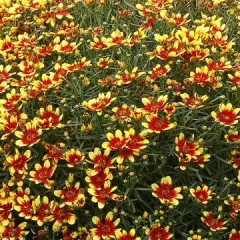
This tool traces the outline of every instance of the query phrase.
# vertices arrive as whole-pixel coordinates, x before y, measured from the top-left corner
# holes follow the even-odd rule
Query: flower
[[[66,152],[65,155],[66,162],[68,163],[67,166],[69,167],[73,167],[77,165],[82,162],[85,157],[79,150],[71,149],[71,150]]]
[[[78,182],[77,181],[74,185],[73,183],[74,179],[72,174],[69,174],[68,178],[69,179],[65,181],[65,186],[63,189],[54,191],[54,195],[60,198],[63,202],[64,203],[59,206],[63,206],[66,205],[71,206],[73,205],[78,207],[82,206],[81,207],[85,204],[84,188],[80,188],[80,183]],[[80,203],[81,201],[81,204]]]
[[[149,72],[151,81],[155,81],[156,79],[166,75],[171,69],[169,65],[162,66],[159,64],[157,64],[153,69],[153,70]]]
[[[57,166],[50,167],[50,163],[49,160],[47,160],[43,163],[45,164],[42,166],[38,163],[37,164],[36,163],[34,167],[36,171],[30,171],[30,174],[31,178],[29,178],[29,180],[34,181],[36,184],[43,183],[46,188],[50,189],[52,184],[54,183],[54,180],[49,180],[52,176],[53,175],[55,170]]]
[[[6,240],[11,240],[15,239],[24,240],[26,236],[28,233],[28,231],[24,231],[24,230],[27,226],[27,222],[23,222],[21,223],[17,226],[16,227],[14,222],[12,222],[7,226],[0,226],[0,235],[1,239]]]
[[[111,133],[107,133],[106,138],[107,136],[108,142],[104,142],[102,145],[102,147],[108,151],[113,151],[120,150],[124,148],[127,142],[127,138],[123,136],[122,132],[120,130],[116,130],[114,135]]]
[[[177,123],[176,122],[172,123],[169,122],[169,117],[160,118],[160,117],[152,115],[146,115],[145,117],[147,121],[142,123],[142,126],[146,128],[147,132],[152,133],[152,132],[157,133],[159,133],[163,131],[169,130],[176,127]]]
[[[231,163],[234,168],[240,168],[240,151],[234,150],[231,152],[232,157],[229,161],[229,163]]]
[[[88,161],[92,164],[94,164],[94,168],[93,166],[95,172],[99,172],[103,171],[108,168],[111,168],[111,166],[114,161],[114,160],[109,158],[109,151],[104,151],[104,153],[103,154],[99,148],[94,148],[94,152],[89,152],[89,157],[91,161]]]
[[[87,103],[87,101],[83,101],[82,104],[82,106],[86,109],[90,111],[96,111],[98,115],[102,115],[102,111],[114,101],[117,99],[115,98],[111,98],[111,92],[109,92],[105,94],[107,95],[103,94],[105,93],[100,93],[98,97],[99,98],[89,100]]]
[[[117,220],[113,221],[113,214],[114,213],[110,212],[106,215],[106,217],[104,221],[100,220],[97,216],[95,216],[92,218],[92,222],[96,225],[96,228],[92,229],[91,229],[93,240],[98,240],[108,238],[114,238],[115,234],[117,233],[117,229],[116,228],[120,221],[120,219],[115,219]]]
[[[140,240],[140,237],[135,237],[135,229],[131,229],[129,233],[128,233],[124,230],[120,231],[120,230],[116,232],[116,240]]]
[[[131,111],[127,105],[128,104],[124,104],[120,107],[115,107],[111,110],[116,114],[113,115],[111,119],[114,121],[118,120],[119,121],[123,121],[130,122],[131,120]]]
[[[213,199],[212,198],[211,193],[211,191],[212,193],[211,188],[207,187],[209,186],[203,185],[201,186],[203,187],[197,186],[196,189],[191,188],[190,191],[191,195],[194,197],[197,202],[199,202],[203,204],[207,204],[209,200]]]
[[[235,230],[237,229],[232,229],[231,234],[230,232],[229,239],[227,240],[236,240],[240,239],[240,231]]]
[[[37,113],[40,119],[39,126],[40,127],[46,130],[50,128],[58,128],[62,127],[62,124],[60,123],[61,119],[62,121],[63,115],[60,115],[59,108],[56,109],[54,113],[52,105],[48,105],[45,110],[43,107],[42,109],[41,107]]]
[[[236,198],[233,196],[229,195],[228,200],[224,200],[224,202],[225,204],[230,206],[231,208],[231,209],[230,213],[231,217],[235,218],[238,214],[240,211],[240,196],[239,194]]]
[[[76,220],[76,215],[71,212],[72,209],[68,206],[60,206],[56,201],[53,207],[51,218],[48,220],[53,221],[54,221],[54,223],[52,227],[53,231],[55,232],[59,231],[62,225],[67,223],[71,225],[75,224]]]
[[[40,141],[40,137],[42,133],[42,129],[40,127],[38,130],[37,126],[38,124],[36,120],[31,121],[33,122],[27,122],[23,131],[24,132],[16,131],[15,130],[15,135],[20,139],[16,141],[16,145],[20,147],[26,146],[30,147],[39,142]]]
[[[172,180],[170,176],[166,176],[168,177],[163,177],[160,182],[160,185],[155,184],[155,183],[151,185],[153,191],[152,195],[160,200],[162,204],[171,205],[178,205],[179,203],[178,199],[183,199],[183,197],[180,193],[181,191],[181,187],[172,188]]]
[[[211,212],[204,211],[203,213],[204,217],[201,218],[202,222],[207,225],[210,229],[212,231],[217,231],[222,230],[227,228],[225,227],[224,226],[227,221],[222,221],[221,217],[219,215],[218,218],[214,218]]]
[[[10,165],[9,170],[12,174],[16,172],[23,174],[24,170],[27,170],[27,162],[30,160],[31,152],[30,150],[26,150],[22,156],[16,148],[15,150],[15,155],[10,155],[6,157],[6,160],[9,164]]]
[[[42,201],[40,196],[38,196],[33,200],[32,205],[33,211],[33,215],[31,219],[34,221],[36,221],[38,226],[42,226],[43,224],[48,222],[50,217],[51,217],[53,205],[54,203],[52,200],[50,203],[48,197],[44,196],[42,197]]]
[[[236,114],[238,114],[240,110],[240,108],[236,108],[234,109],[231,103],[227,103],[226,105],[222,103],[222,104],[219,105],[219,112],[217,113],[213,111],[211,114],[213,118],[214,118],[216,122],[218,122],[222,125],[229,126],[234,125],[238,123],[238,118],[240,117]]]
[[[144,105],[144,106],[143,110],[148,113],[150,113],[157,114],[158,112],[163,110],[166,103],[168,99],[168,96],[166,95],[162,96],[159,96],[156,101],[152,97],[146,98],[142,98],[142,102]]]
[[[159,239],[163,240],[167,240],[171,238],[172,238],[172,234],[169,233],[169,226],[163,228],[160,224],[156,224],[154,225],[149,229],[147,233],[149,236],[149,240],[159,240]]]
[[[109,180],[105,181],[104,185],[101,189],[97,189],[93,187],[90,187],[88,190],[89,193],[93,196],[92,198],[92,202],[98,203],[98,208],[101,209],[105,206],[107,198],[113,200],[119,196],[113,192],[117,189],[116,185],[115,187],[110,187],[111,183]]]
[[[193,97],[190,97],[189,94],[185,93],[182,94],[180,94],[180,95],[184,101],[184,103],[181,103],[182,105],[190,107],[193,109],[197,109],[202,107],[204,106],[204,102],[208,99],[208,96],[207,95],[199,96],[196,92]]]

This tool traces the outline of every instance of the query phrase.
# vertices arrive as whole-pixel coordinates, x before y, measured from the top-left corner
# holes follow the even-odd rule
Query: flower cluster
[[[22,239],[105,240],[169,240],[240,239],[240,124],[240,50],[240,0],[201,0],[197,1],[175,0],[149,0],[143,1],[113,0],[0,0],[0,211],[0,239],[7,240]]]

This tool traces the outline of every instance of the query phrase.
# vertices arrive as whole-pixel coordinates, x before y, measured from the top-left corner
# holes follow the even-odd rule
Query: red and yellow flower
[[[174,123],[170,123],[170,119],[169,117],[165,117],[161,118],[157,116],[153,115],[146,115],[145,117],[147,121],[142,123],[142,126],[145,127],[147,132],[152,133],[159,133],[163,131],[169,130],[176,127],[177,123],[175,121]]]
[[[102,111],[114,101],[117,99],[115,97],[111,99],[111,92],[109,92],[105,94],[107,95],[103,94],[105,93],[100,93],[98,97],[99,98],[92,99],[87,102],[88,101],[83,101],[82,104],[82,106],[86,109],[90,111],[96,111],[98,115],[102,115]]]
[[[81,163],[85,157],[80,151],[75,149],[72,149],[70,150],[65,153],[65,157],[67,164],[68,167],[73,167]]]
[[[209,186],[204,185],[201,187],[202,186],[197,186],[195,189],[193,188],[190,189],[190,192],[191,194],[197,202],[204,204],[207,204],[209,200],[213,199],[212,198],[211,194],[212,192],[211,188],[207,187]]]
[[[147,235],[149,236],[149,240],[157,240],[161,239],[162,240],[166,240],[171,239],[173,235],[170,233],[169,232],[169,226],[163,227],[159,224],[154,224],[151,228],[147,230]]]
[[[157,114],[158,112],[163,110],[165,106],[166,102],[167,104],[168,97],[167,95],[163,95],[158,97],[155,101],[153,97],[146,98],[142,98],[142,102],[144,105],[144,106],[143,110],[147,113]]]
[[[55,203],[52,201],[50,202],[47,196],[43,196],[41,201],[41,197],[39,196],[37,196],[33,201],[32,203],[33,215],[31,219],[34,221],[36,221],[38,226],[43,226],[43,224],[47,223],[51,217],[53,205]]]
[[[128,234],[125,230],[120,231],[120,230],[116,232],[115,237],[116,235],[116,240],[140,240],[140,237],[135,237],[135,233],[136,233],[135,229],[131,229]]]
[[[92,218],[92,222],[96,225],[96,228],[92,229],[91,228],[92,238],[94,240],[98,240],[108,238],[114,238],[118,230],[116,227],[117,227],[120,221],[120,219],[119,218],[114,221],[113,220],[114,217],[113,212],[109,212],[106,216],[106,217],[104,221],[99,219],[96,215]]]
[[[47,160],[43,163],[45,164],[42,166],[38,163],[34,165],[35,170],[31,171],[30,172],[30,176],[32,177],[28,179],[36,183],[37,184],[43,183],[46,188],[49,189],[51,188],[54,183],[54,180],[50,180],[50,179],[53,175],[55,171],[57,166],[50,167],[50,163],[49,160]]]
[[[183,199],[183,197],[180,193],[181,191],[181,187],[179,187],[173,188],[172,184],[172,180],[170,176],[166,176],[168,177],[163,177],[160,182],[160,185],[155,184],[155,183],[151,185],[153,191],[152,195],[160,200],[162,204],[169,205],[173,205],[175,206],[179,204],[178,198],[179,199]]]
[[[16,141],[16,145],[20,147],[22,147],[26,146],[30,147],[34,145],[40,141],[40,137],[42,134],[42,129],[40,128],[38,128],[38,121],[36,120],[31,121],[33,122],[27,122],[23,131],[15,131],[15,135],[20,139]]]
[[[236,240],[240,239],[240,231],[235,230],[237,229],[232,229],[230,235],[229,234],[229,239],[227,240]]]
[[[225,225],[227,221],[223,221],[221,217],[219,216],[216,218],[214,218],[211,212],[204,211],[203,213],[204,217],[201,218],[202,222],[207,225],[210,229],[212,231],[217,231],[222,230],[227,228],[223,225]]]
[[[240,108],[236,108],[234,109],[231,103],[227,103],[226,105],[222,103],[222,104],[219,105],[219,110],[218,112],[214,112],[214,110],[211,114],[213,118],[214,118],[216,122],[218,122],[222,125],[226,126],[230,126],[234,125],[238,123],[238,119],[240,116],[238,116],[238,114],[240,110]]]

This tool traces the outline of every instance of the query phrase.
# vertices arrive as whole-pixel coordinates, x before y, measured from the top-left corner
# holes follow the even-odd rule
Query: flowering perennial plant
[[[48,240],[169,240],[240,240],[240,26],[240,0],[30,0],[0,0],[0,239],[7,240],[41,239]]]

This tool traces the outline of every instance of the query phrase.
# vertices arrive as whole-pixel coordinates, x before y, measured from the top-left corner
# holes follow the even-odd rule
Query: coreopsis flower
[[[214,110],[211,114],[213,118],[214,118],[216,122],[218,122],[222,125],[229,126],[234,125],[238,123],[238,119],[240,116],[238,116],[238,114],[240,110],[240,108],[236,108],[234,109],[231,103],[227,103],[226,105],[222,103],[222,104],[219,105],[219,110],[218,112],[214,112]]]
[[[54,195],[60,198],[63,202],[64,203],[59,206],[63,206],[66,205],[70,206],[74,205],[75,206],[79,206],[79,202],[81,201],[83,206],[85,202],[84,189],[80,188],[80,184],[81,183],[77,182],[74,184],[73,185],[74,179],[72,174],[69,174],[68,178],[69,179],[65,181],[65,186],[63,189],[54,191]]]
[[[181,94],[180,95],[184,101],[184,103],[180,103],[183,105],[189,107],[191,107],[191,109],[196,109],[200,108],[204,106],[205,102],[208,98],[208,96],[206,95],[201,96],[196,93],[195,93],[193,97],[189,96],[189,94],[185,93]]]
[[[59,160],[63,160],[64,159],[65,145],[64,143],[58,143],[54,145],[52,145],[47,143],[44,146],[47,151],[48,151],[43,157],[44,162],[46,160],[52,160],[52,161],[55,166]]]
[[[178,27],[187,25],[188,22],[190,22],[190,20],[187,20],[187,19],[189,15],[190,14],[186,14],[183,16],[182,17],[181,13],[176,14],[172,13],[170,17],[167,13],[167,10],[162,10],[160,13],[161,17],[165,20],[171,25],[175,27]]]
[[[65,154],[65,159],[67,163],[68,168],[69,167],[73,167],[77,165],[82,162],[85,157],[79,150],[72,149],[68,151]]]
[[[114,121],[123,121],[130,122],[131,120],[131,110],[127,104],[124,104],[120,107],[114,107],[112,110],[115,114],[110,118]]]
[[[91,240],[91,235],[89,231],[84,227],[79,227],[78,230],[79,240]]]
[[[1,239],[6,240],[10,240],[17,239],[22,240],[26,239],[27,234],[28,236],[28,231],[24,231],[24,230],[27,226],[27,222],[23,222],[21,223],[17,226],[16,227],[14,222],[12,222],[7,226],[1,226],[0,229],[0,235]]]
[[[222,57],[218,60],[220,61],[215,61],[211,59],[207,58],[206,61],[208,63],[208,67],[209,71],[214,71],[223,72],[227,71],[227,70],[232,68],[231,64],[232,63],[225,58],[226,57]],[[228,76],[230,77],[229,74]]]
[[[26,146],[30,147],[34,145],[40,141],[40,137],[42,133],[42,129],[40,128],[38,128],[38,122],[35,120],[31,121],[33,122],[27,122],[25,126],[25,127],[22,132],[20,131],[15,131],[15,133],[14,133],[19,140],[16,141],[16,145],[20,147],[22,147]]]
[[[74,72],[78,72],[82,70],[87,67],[91,66],[91,62],[89,59],[87,62],[86,57],[83,57],[81,60],[73,63],[68,66],[67,69],[69,73]]]
[[[71,8],[74,6],[69,4],[67,5],[62,5],[64,4],[60,2],[60,3],[55,5],[55,6],[50,9],[52,10],[42,12],[41,16],[39,17],[45,22],[48,24],[48,23],[53,27],[55,26],[56,22],[58,19],[62,19],[64,17],[69,19],[73,19],[73,17],[69,12],[70,8]]]
[[[194,136],[193,136],[188,140],[186,140],[185,135],[182,133],[180,133],[179,137],[176,137],[175,142],[176,145],[175,150],[181,155],[186,156],[187,159],[190,160],[193,158],[195,158],[195,159],[203,152],[203,148],[200,147],[199,143],[194,141]]]
[[[147,121],[142,123],[142,126],[145,127],[147,132],[152,133],[159,133],[163,131],[169,130],[176,127],[177,123],[176,122],[172,123],[168,122],[170,121],[170,118],[168,117],[161,118],[157,116],[153,115],[146,115],[145,117]]]
[[[47,160],[43,163],[45,164],[42,166],[38,163],[34,165],[35,170],[31,171],[30,172],[30,176],[32,177],[28,179],[36,183],[37,184],[43,183],[44,185],[47,189],[51,189],[51,186],[54,182],[54,180],[50,180],[51,176],[52,177],[57,166],[50,167],[50,163],[49,160]]]
[[[192,236],[187,238],[187,240],[202,240],[202,237],[199,235],[194,235]]]
[[[95,172],[99,172],[103,171],[108,168],[112,168],[112,165],[114,161],[114,159],[110,159],[109,155],[109,151],[104,151],[103,154],[99,148],[94,148],[94,152],[89,152],[89,156],[90,160],[89,162],[94,165],[93,167]]]
[[[0,99],[0,104],[2,104],[4,108],[8,111],[19,110],[22,108],[23,102],[27,99],[27,95],[26,91],[22,88],[21,87],[18,93],[15,88],[12,88],[10,92],[8,93],[6,93],[6,99]]]
[[[234,77],[232,74],[228,74],[228,76],[230,80],[231,84],[233,84],[234,87],[231,89],[235,90],[240,87],[240,71],[236,71],[234,74]]]
[[[240,211],[240,195],[236,196],[236,198],[233,196],[229,195],[228,200],[224,200],[224,202],[225,204],[230,206],[231,208],[231,209],[230,213],[231,217],[236,217]]]
[[[92,196],[92,202],[94,202],[98,204],[98,208],[100,209],[104,208],[105,205],[107,200],[113,200],[119,196],[113,192],[117,189],[116,185],[115,187],[111,187],[111,183],[108,179],[104,184],[104,186],[100,189],[93,188],[89,188],[88,191]]]
[[[48,222],[50,217],[51,217],[53,205],[55,203],[52,201],[50,202],[47,196],[43,196],[41,201],[41,197],[39,196],[38,196],[33,200],[32,205],[33,211],[33,215],[31,219],[34,221],[36,221],[38,226],[44,226],[42,225]]]
[[[69,231],[67,227],[65,226],[64,225],[62,232],[63,238],[61,239],[66,240],[73,240],[77,238],[78,234],[77,232],[73,232],[69,233]]]
[[[158,78],[165,76],[166,76],[166,75],[171,69],[169,65],[162,66],[159,64],[158,64],[152,69],[153,70],[149,72],[150,76],[150,80],[153,81],[154,81]]]
[[[47,130],[51,128],[58,128],[62,127],[62,124],[60,123],[61,119],[62,121],[63,115],[60,115],[60,111],[58,107],[54,112],[53,110],[53,106],[51,105],[49,105],[45,108],[47,109],[41,108],[39,109],[37,113],[37,116],[40,118],[39,123],[39,127],[41,127],[43,129]]]
[[[187,61],[191,62],[204,60],[210,53],[208,52],[210,52],[208,48],[202,49],[201,48],[198,44],[197,46],[188,48],[186,52],[180,56],[186,61]]]
[[[144,74],[146,73],[142,72],[138,72],[138,67],[135,67],[130,73],[127,69],[123,72],[125,73],[120,73],[115,75],[116,80],[117,78],[117,83],[119,86],[122,85],[129,84]]]
[[[240,239],[240,231],[235,230],[237,229],[232,229],[230,234],[228,240],[236,240]]]
[[[109,169],[105,169],[105,171],[103,172],[97,172],[93,169],[87,169],[86,172],[87,176],[86,176],[85,180],[89,185],[90,188],[100,189],[105,186],[104,185],[107,180],[112,180],[113,178],[113,177],[112,173],[109,173]]]
[[[160,200],[162,204],[169,205],[173,205],[175,206],[179,204],[178,198],[179,199],[183,199],[183,197],[180,193],[181,191],[181,187],[179,187],[173,188],[172,184],[172,180],[170,176],[166,176],[168,177],[163,177],[160,182],[160,185],[155,184],[155,183],[151,185],[153,191],[152,195]]]
[[[75,224],[76,220],[76,215],[71,212],[72,210],[73,209],[66,205],[65,206],[61,206],[56,202],[55,201],[51,214],[52,212],[51,218],[48,220],[53,221],[54,221],[54,223],[52,227],[53,231],[55,232],[59,231],[62,225],[64,224],[68,224],[72,225]]]
[[[137,44],[141,42],[141,40],[147,37],[145,30],[146,29],[144,29],[140,27],[139,29],[138,27],[138,30],[134,32],[132,37],[130,41],[129,40],[129,45],[132,46],[135,44]]]
[[[102,145],[102,147],[108,151],[114,151],[123,149],[126,145],[127,141],[127,139],[122,133],[120,130],[116,130],[115,133],[116,134],[109,133],[108,132],[106,136],[108,141],[109,142],[104,142]]]
[[[168,96],[166,95],[162,95],[157,98],[157,100],[156,100],[152,97],[146,98],[142,98],[142,102],[144,105],[144,106],[143,110],[148,113],[150,113],[157,114],[158,112],[163,110],[168,99]]]
[[[9,202],[13,199],[9,198],[4,198],[6,199],[1,199],[0,206],[0,219],[1,223],[0,227],[1,225],[4,226],[8,226],[12,218],[13,203]]]
[[[87,102],[88,101],[83,101],[82,104],[82,106],[86,109],[90,111],[96,111],[98,115],[102,115],[102,111],[114,101],[116,100],[116,97],[112,98],[111,97],[111,92],[109,92],[105,94],[107,95],[103,94],[105,93],[100,93],[98,97],[99,98],[92,99]]]
[[[22,154],[19,153],[18,149],[15,149],[15,155],[9,155],[6,157],[6,161],[7,161],[9,165],[9,169],[10,173],[14,173],[17,172],[21,174],[25,171],[23,170],[27,170],[27,162],[30,160],[31,152],[30,150],[27,150]]]
[[[33,211],[32,205],[32,201],[28,195],[26,194],[22,195],[24,196],[18,196],[15,201],[16,201],[14,206],[14,210],[15,210],[20,213],[19,214],[20,217],[24,217],[26,219],[30,219],[32,217]]]
[[[190,192],[191,194],[197,202],[204,204],[207,204],[209,200],[213,199],[212,198],[211,193],[212,193],[211,188],[207,187],[209,186],[204,185],[203,184],[201,188],[201,186],[197,186],[195,189],[193,188],[190,189]]]
[[[111,33],[111,37],[110,42],[112,46],[117,46],[124,45],[128,40],[129,39],[125,39],[124,33],[122,32],[118,29],[117,29]]]
[[[217,231],[222,230],[227,228],[223,225],[225,225],[227,221],[223,221],[219,215],[217,218],[214,218],[211,212],[204,211],[203,213],[204,217],[201,217],[202,222],[207,225],[210,229],[212,231]]]
[[[141,120],[144,116],[145,114],[142,108],[138,108],[134,106],[131,112],[131,118],[135,120],[136,121],[137,121]]]
[[[240,136],[238,132],[239,131],[231,130],[231,128],[225,136],[224,136],[228,143],[229,142],[236,142],[236,143],[240,142]]]
[[[102,38],[94,37],[92,42],[90,42],[90,49],[100,50],[104,50],[110,48],[111,46],[111,40],[110,38],[100,37]]]
[[[230,165],[231,163],[232,165],[236,170],[236,168],[240,168],[240,151],[236,150],[233,150],[231,153],[232,156],[230,160],[229,161]]]
[[[154,226],[153,224],[149,230],[147,230],[147,235],[149,236],[149,240],[157,240],[161,239],[162,240],[166,240],[171,239],[173,235],[169,233],[169,226],[163,227],[159,224],[154,224]]]
[[[5,140],[15,132],[18,127],[18,118],[16,116],[12,115],[7,115],[6,117],[2,116],[1,115],[0,122],[0,130],[4,132],[5,133],[1,136],[1,140]]]
[[[211,81],[212,73],[210,72],[209,71],[207,66],[205,66],[200,68],[198,67],[197,67],[195,72],[191,72],[190,75],[191,76],[188,80],[193,83],[195,83],[201,86],[202,87],[203,87],[211,83]]]
[[[125,230],[120,231],[122,230],[116,231],[115,237],[116,235],[116,240],[139,240],[142,238],[138,237],[135,237],[135,233],[136,233],[135,229],[131,229],[128,234]]]
[[[114,217],[112,212],[109,212],[106,216],[104,220],[99,220],[101,219],[96,216],[95,215],[92,219],[92,221],[96,226],[96,228],[92,229],[91,228],[92,238],[94,240],[98,240],[108,238],[114,238],[116,233],[117,233],[118,229],[116,228],[120,221],[120,219],[119,218],[114,221],[113,220]]]
[[[110,64],[113,63],[113,60],[109,57],[105,58],[100,58],[97,63],[97,66],[102,69],[107,69]]]

